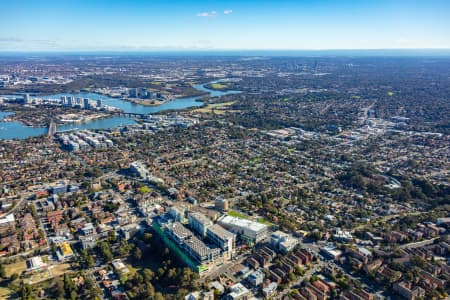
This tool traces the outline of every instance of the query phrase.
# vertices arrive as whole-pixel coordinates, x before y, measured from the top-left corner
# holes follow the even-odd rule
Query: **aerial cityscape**
[[[437,0],[321,1],[158,1],[121,0],[37,1],[25,0],[2,3],[0,19],[0,83],[0,299],[56,299],[281,300],[411,300],[450,299],[450,18],[450,2]]]

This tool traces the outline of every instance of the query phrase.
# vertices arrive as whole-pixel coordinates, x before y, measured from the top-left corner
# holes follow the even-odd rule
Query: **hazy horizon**
[[[171,49],[161,50],[142,50],[128,51],[114,50],[84,51],[82,50],[74,51],[4,51],[0,50],[0,56],[80,56],[96,56],[100,55],[117,56],[197,56],[207,56],[227,56],[236,57],[240,56],[257,57],[334,57],[404,57],[424,56],[437,57],[442,56],[446,57],[450,56],[450,48],[427,49],[325,49],[321,50],[313,49],[241,49],[195,49],[175,50]]]

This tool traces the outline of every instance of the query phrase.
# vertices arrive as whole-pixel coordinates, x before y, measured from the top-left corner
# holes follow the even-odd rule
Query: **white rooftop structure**
[[[288,234],[281,231],[276,231],[271,234],[270,238],[270,242],[272,246],[273,247],[284,254],[294,249],[295,247],[299,242],[297,239]]]
[[[5,217],[0,219],[0,225],[3,224],[9,223],[11,222],[15,222],[15,219],[13,214],[10,214],[6,216]]]
[[[41,256],[36,256],[27,260],[27,269],[31,271],[32,270],[36,270],[41,269],[47,266],[47,264],[43,262],[43,260]]]
[[[244,299],[244,297],[249,295],[250,293],[250,291],[244,286],[240,283],[238,283],[230,287],[230,291],[232,291],[227,295],[227,299]]]
[[[220,225],[234,233],[242,235],[248,238],[254,242],[258,242],[265,239],[267,236],[268,230],[268,226],[260,223],[245,219],[234,217],[228,215],[224,215],[217,221]]]
[[[129,269],[126,266],[121,260],[122,259],[116,259],[112,261],[112,264],[114,268],[117,272],[119,272],[123,274],[129,273]]]

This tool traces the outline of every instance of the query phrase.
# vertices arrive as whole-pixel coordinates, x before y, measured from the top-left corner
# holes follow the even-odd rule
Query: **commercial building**
[[[208,292],[202,291],[195,291],[197,292],[193,292],[185,296],[184,300],[214,300],[214,293],[209,291]]]
[[[175,223],[167,225],[166,229],[168,229],[166,231],[171,238],[177,243],[181,245],[188,239],[193,235],[191,231],[184,227],[181,223],[177,222],[175,222]]]
[[[234,254],[235,250],[236,235],[228,231],[219,225],[215,224],[208,227],[206,233],[208,240],[218,246],[222,251],[224,258],[228,259],[232,259]]]
[[[73,107],[73,105],[74,107],[76,103],[75,101],[75,97],[73,96],[68,96],[68,104]]]
[[[84,236],[80,235],[79,237],[79,241],[81,245],[82,249],[89,249],[94,248],[97,244],[96,240],[96,236],[94,235]]]
[[[89,99],[88,98],[84,98],[83,101],[83,108],[85,109],[89,109],[90,105],[89,103]]]
[[[281,231],[276,231],[271,234],[270,239],[270,244],[272,248],[284,254],[289,253],[287,252],[292,251],[299,242],[297,239],[288,234]]]
[[[328,246],[320,249],[320,251],[325,257],[336,260],[337,259],[342,256],[342,251],[333,246]]]
[[[99,98],[96,102],[96,107],[98,108],[102,108],[103,106],[103,101],[100,99]]]
[[[201,264],[206,264],[216,261],[220,256],[220,248],[211,248],[204,244],[201,240],[194,236],[191,237],[184,242],[184,248],[191,257]]]
[[[138,176],[142,178],[148,178],[146,177],[150,175],[150,173],[146,167],[140,161],[136,161],[130,164],[130,172],[133,174]]]
[[[207,237],[206,236],[207,230],[208,227],[213,225],[213,223],[209,218],[202,214],[201,213],[191,212],[188,216],[189,224],[190,228],[197,233],[203,238]]]
[[[137,98],[138,94],[138,89],[136,88],[130,88],[128,91],[130,99],[131,98]]]
[[[142,98],[147,98],[148,96],[148,92],[146,88],[140,88],[139,91],[139,97]]]
[[[218,221],[220,225],[234,233],[238,234],[242,238],[251,242],[257,243],[267,238],[268,232],[268,227],[267,225],[252,221],[227,215],[223,215]]]
[[[24,93],[24,103],[27,104],[31,104],[32,101],[30,96],[27,92],[25,95]]]
[[[52,188],[52,193],[55,194],[62,194],[67,192],[68,186],[64,183],[60,183],[58,184],[53,187]]]
[[[276,294],[277,288],[278,286],[276,282],[272,282],[267,285],[268,286],[263,287],[262,291],[265,298],[266,299],[272,299],[272,297]]]
[[[176,242],[181,249],[183,250],[192,258],[198,263],[202,265],[212,263],[220,257],[220,248],[210,248],[199,239],[193,235],[193,233],[185,227],[179,222],[175,222],[167,225],[166,230],[167,233],[172,240]]]
[[[178,222],[184,223],[186,222],[185,213],[185,208],[181,207],[173,206],[169,208],[168,213],[171,218]]]
[[[217,197],[215,200],[215,207],[220,210],[224,211],[228,211],[229,209],[229,200],[225,199],[221,197]]]

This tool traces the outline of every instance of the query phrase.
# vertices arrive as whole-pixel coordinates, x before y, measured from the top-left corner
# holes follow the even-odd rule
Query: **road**
[[[375,105],[376,101],[373,102],[373,103],[363,109],[363,118],[360,122],[360,124],[364,124],[365,122],[368,118],[368,113],[371,108]]]
[[[24,204],[24,201],[28,199],[33,194],[32,192],[28,192],[28,193],[21,194],[20,198],[18,202],[16,202],[15,206],[8,211],[4,213],[3,212],[0,216],[0,218],[6,217],[5,216],[10,214],[13,213]]]
[[[431,239],[417,242],[414,242],[406,244],[399,246],[399,248],[404,249],[410,249],[422,247],[428,245],[433,244],[435,240],[440,238],[441,237],[436,237]]]
[[[217,268],[215,268],[205,276],[205,280],[207,278],[211,280],[216,278],[220,275],[226,274],[232,267],[243,262],[246,257],[246,255],[240,255],[242,256],[238,256],[236,260],[226,262],[221,266]]]

